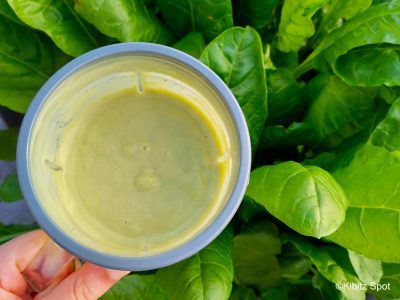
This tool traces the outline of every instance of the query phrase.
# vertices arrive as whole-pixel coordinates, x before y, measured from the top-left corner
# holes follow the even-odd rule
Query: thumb
[[[71,300],[95,300],[102,296],[105,293],[118,281],[130,272],[126,271],[120,271],[103,268],[86,262],[80,269],[69,276],[58,285],[49,290],[46,290],[39,294],[33,299],[38,300],[53,300],[55,299],[62,300],[66,299]]]

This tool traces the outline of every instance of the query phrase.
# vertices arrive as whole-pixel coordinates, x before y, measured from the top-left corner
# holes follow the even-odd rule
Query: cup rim
[[[18,177],[22,192],[30,210],[39,225],[55,242],[74,255],[86,261],[112,269],[143,271],[161,268],[176,263],[189,257],[201,250],[214,240],[228,225],[239,207],[249,182],[251,163],[251,148],[249,132],[243,113],[235,97],[225,83],[208,67],[194,57],[173,48],[157,44],[140,42],[132,42],[128,43],[121,43],[105,46],[86,53],[74,59],[65,65],[50,77],[46,83],[42,86],[33,99],[24,117],[19,134],[17,148],[17,167]],[[222,210],[209,225],[196,236],[182,245],[168,251],[154,255],[141,257],[128,257],[106,254],[87,247],[72,239],[57,226],[45,212],[35,194],[29,171],[29,144],[34,124],[43,104],[57,87],[69,76],[81,68],[96,61],[126,54],[150,54],[172,59],[203,76],[208,82],[220,95],[224,101],[235,124],[237,129],[240,151],[240,164],[236,183],[230,196]]]

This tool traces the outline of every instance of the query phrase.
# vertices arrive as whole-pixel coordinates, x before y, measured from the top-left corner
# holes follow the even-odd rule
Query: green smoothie
[[[155,255],[178,247],[195,237],[207,227],[223,209],[228,199],[236,178],[238,155],[234,126],[228,118],[229,114],[217,95],[201,81],[186,82],[190,77],[172,63],[128,57],[123,57],[87,68],[69,79],[51,95],[36,123],[31,140],[30,165],[32,181],[43,208],[56,225],[78,243],[103,253],[129,257]],[[151,71],[157,69],[160,73]]]
[[[180,244],[207,224],[214,211],[219,205],[221,190],[225,190],[228,160],[224,158],[212,124],[187,101],[176,94],[168,94],[162,91],[150,91],[139,94],[131,90],[126,90],[108,96],[88,109],[66,130],[59,152],[59,161],[64,167],[62,176],[57,177],[58,190],[64,189],[63,203],[71,217],[79,214],[79,226],[86,229],[86,235],[101,245],[103,251],[108,253],[146,255],[157,253]],[[69,234],[73,235],[75,226],[71,226]]]

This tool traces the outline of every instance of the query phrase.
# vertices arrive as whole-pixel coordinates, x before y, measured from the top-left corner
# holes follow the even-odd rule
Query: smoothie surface
[[[106,96],[83,111],[71,122],[64,132],[57,156],[57,160],[64,169],[56,175],[56,185],[61,194],[60,200],[69,215],[70,224],[64,230],[85,245],[106,253],[127,256],[146,256],[156,254],[176,247],[191,239],[209,224],[221,207],[229,177],[230,156],[225,153],[217,137],[216,130],[205,113],[177,93],[154,89],[139,91],[127,89]]]

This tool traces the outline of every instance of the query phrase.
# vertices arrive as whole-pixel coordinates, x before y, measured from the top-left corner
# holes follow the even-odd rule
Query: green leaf
[[[287,128],[281,125],[269,126],[265,127],[261,138],[260,145],[260,149],[267,149],[279,146],[285,146],[308,145],[313,145],[318,143],[318,139],[316,135],[315,128],[310,124],[306,122],[294,122]]]
[[[320,66],[324,61],[330,65],[334,63],[338,57],[343,55],[354,48],[366,45],[385,43],[394,44],[400,44],[400,0],[393,0],[391,1],[372,6],[362,13],[359,14],[348,21],[340,28],[325,36],[319,45],[296,70],[295,76],[297,77],[311,69]]]
[[[78,13],[90,23],[94,25],[99,31],[106,35],[117,39],[122,42],[148,42],[164,44],[170,44],[173,40],[172,34],[167,30],[144,4],[141,0],[80,0],[76,1],[75,8]]]
[[[37,91],[35,90],[18,90],[10,89],[6,87],[0,87],[0,101],[0,105],[4,106],[14,111],[22,113],[26,111],[30,103]],[[0,86],[3,84],[0,81]],[[1,78],[1,73],[0,76]]]
[[[245,195],[242,201],[239,209],[237,214],[241,220],[245,222],[249,222],[253,217],[261,213],[265,213],[266,211],[264,207],[256,202],[252,199],[249,197]]]
[[[344,22],[350,19],[360,13],[368,9],[372,2],[372,0],[353,0],[349,1],[335,0],[331,0],[323,9],[324,14],[321,22],[318,29],[317,36],[323,36],[335,29],[342,26]]]
[[[233,271],[232,251],[233,247],[232,236],[232,231],[228,228],[215,240],[207,247],[190,258],[171,266],[157,270],[156,280],[159,285],[171,299],[228,299],[232,289]]]
[[[56,45],[66,53],[72,56],[78,56],[90,50],[100,46],[97,40],[97,33],[94,28],[81,19],[74,10],[72,0],[34,0],[8,0],[8,2],[18,17],[25,23],[34,28],[44,32],[54,41]]]
[[[60,52],[51,42],[48,38],[23,26],[19,25],[0,15],[0,36],[2,37],[0,41],[0,105],[7,107],[12,110],[20,112],[25,112],[31,100],[37,91],[43,84],[65,60],[64,56]]]
[[[292,161],[288,161],[272,166],[265,166],[258,168],[251,172],[250,182],[246,194],[265,207],[270,213],[293,229],[302,234],[319,238],[330,234],[337,230],[339,226],[343,223],[347,204],[346,198],[342,189],[336,182],[334,178],[327,172],[315,166],[303,166],[300,164]]]
[[[374,93],[361,90],[348,86],[335,76],[324,75],[316,76],[309,86],[309,92],[312,93],[312,103],[303,121],[308,124],[313,130],[318,143],[322,144],[327,147],[333,147],[339,144],[344,140],[352,136],[361,131],[364,126],[368,124],[371,114],[376,111],[379,104],[374,101]],[[320,85],[317,90],[315,85]]]
[[[279,286],[281,287],[271,288],[267,289],[262,292],[261,299],[264,300],[278,300],[276,299],[283,300],[288,300],[293,298],[289,298],[289,290],[287,286]]]
[[[254,291],[250,288],[242,286],[238,286],[240,287],[235,288],[229,298],[229,300],[257,300],[257,296],[256,296]]]
[[[361,283],[354,272],[346,250],[340,247],[333,245],[326,246],[328,245],[318,246],[314,245],[305,239],[291,234],[287,234],[282,237],[283,242],[289,242],[295,246],[299,252],[308,257],[315,266],[319,273],[334,284],[341,283],[352,283],[359,284]],[[350,300],[365,300],[365,291],[361,290],[344,288],[340,291]]]
[[[237,10],[238,14],[237,17],[237,21],[238,25],[245,26],[250,26],[257,30],[261,35],[266,33],[271,23],[273,15],[276,9],[278,4],[278,0],[270,0],[266,1],[260,0],[239,0]]]
[[[355,135],[361,131],[370,123],[371,117],[381,106],[381,101],[374,100],[379,91],[363,88],[355,88],[347,85],[337,77],[323,73],[313,78],[306,87],[304,92],[310,99],[309,107],[302,122],[294,122],[287,128],[281,125],[271,126],[265,126],[261,142],[261,148],[266,149],[278,146],[308,145],[314,148],[321,146],[331,148],[336,146],[345,140]],[[273,103],[274,99],[270,92],[269,99],[269,103]],[[286,100],[288,107],[290,101]],[[303,99],[298,101],[306,102]]]
[[[348,252],[351,263],[359,279],[364,283],[369,284],[374,282],[377,283],[379,282],[383,274],[382,266],[380,262],[376,260],[368,258],[353,251],[349,250]]]
[[[376,47],[364,47],[353,50],[344,55],[339,57],[333,65],[333,69],[336,75],[340,77],[343,81],[352,86],[379,86],[384,85],[389,86],[400,86],[400,47],[394,47],[378,46]]]
[[[335,171],[333,175],[342,187],[347,196],[349,204],[346,214],[345,222],[329,239],[344,247],[357,252],[367,257],[387,262],[400,263],[398,252],[400,245],[399,232],[398,228],[400,213],[400,186],[398,180],[400,169],[400,131],[396,131],[400,112],[400,98],[393,103],[386,116],[379,124],[376,129],[371,135],[367,143],[361,145],[348,163]]]
[[[317,273],[313,276],[312,281],[312,285],[314,289],[312,289],[308,295],[308,299],[334,300],[348,300],[348,298],[343,295],[335,286],[332,282],[329,281],[319,273]]]
[[[400,298],[400,264],[394,264],[382,263],[383,275],[380,281],[381,286],[381,290],[377,291],[377,285],[373,286],[370,286],[369,292],[381,298],[388,299],[396,299]]]
[[[263,60],[262,44],[258,33],[253,29],[249,27],[243,28],[235,27],[225,31],[208,45],[201,56],[201,61],[207,65],[221,77],[229,87],[238,101],[246,118],[249,129],[253,153],[257,149],[267,115],[267,90]]]
[[[280,267],[281,273],[281,277],[286,280],[300,280],[304,276],[310,271],[312,265],[310,259],[309,259],[303,255],[298,251],[291,245],[285,245],[282,249],[282,253],[278,259]]]
[[[313,15],[325,4],[330,0],[305,0],[301,1],[295,0],[284,0],[279,28],[277,35],[277,48],[284,52],[298,51],[302,47],[304,46],[307,39],[315,33],[315,28],[312,19]]]
[[[8,3],[7,0],[0,0],[0,15],[7,18],[12,21],[21,25],[25,25],[17,16]]]
[[[235,283],[242,285],[253,285],[261,289],[276,286],[280,283],[280,273],[278,261],[275,255],[280,254],[281,243],[278,234],[277,228],[271,223],[267,221],[265,221],[251,225],[234,237],[234,256],[235,278]]]
[[[135,300],[148,299],[167,300],[171,299],[166,295],[156,283],[154,279],[154,275],[138,275],[130,275],[125,277],[121,280],[115,285],[104,295],[99,300]]]
[[[1,130],[0,133],[0,160],[5,160],[12,161],[16,159],[16,150],[18,135],[19,129],[17,128],[9,128],[11,129]]]
[[[196,58],[200,58],[201,54],[206,46],[205,41],[201,33],[197,32],[191,32],[185,36],[176,43],[173,46],[173,47],[186,53]]]
[[[0,223],[0,245],[7,242],[12,239],[24,233],[29,232],[33,230],[38,229],[38,227],[35,223],[35,225],[24,225],[20,224],[10,225],[4,225]]]
[[[275,43],[272,43],[271,48],[270,58],[275,66],[279,68],[285,68],[289,70],[293,73],[293,72],[299,65],[299,53],[297,52],[284,52],[280,51],[276,46],[275,48]]]
[[[155,4],[156,6],[155,1],[156,0],[143,0],[143,2],[149,9],[154,10],[155,10]]]
[[[23,197],[19,184],[17,175],[16,174],[12,174],[12,175],[7,176],[4,180],[0,185],[0,200],[7,202],[13,202],[19,200],[21,200]]]
[[[369,88],[376,91],[376,97],[385,101],[386,103],[391,104],[399,97],[400,97],[400,87],[388,87],[384,85],[382,86],[373,88]]]
[[[304,108],[304,104],[301,95],[301,85],[296,80],[288,69],[283,68],[279,68],[275,70],[268,70],[267,73],[268,97],[268,110],[269,114],[267,120],[267,125],[276,125],[289,124],[299,116]]]
[[[281,271],[281,276],[286,279],[293,280],[298,280],[309,272],[311,267],[311,263],[309,259],[302,257],[299,257],[295,258],[288,258],[279,260],[280,267]]]
[[[207,41],[211,41],[225,30],[233,26],[232,7],[230,0],[210,0],[206,1],[202,0],[156,0],[156,3],[169,28],[179,37],[193,31],[198,31],[202,33]]]

